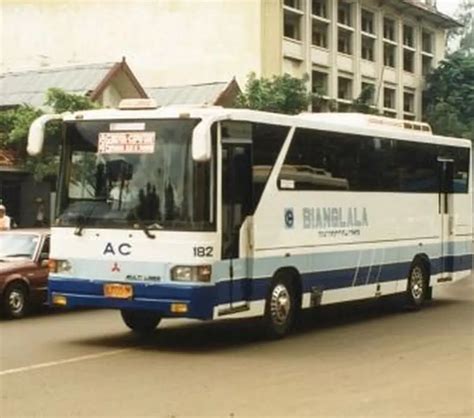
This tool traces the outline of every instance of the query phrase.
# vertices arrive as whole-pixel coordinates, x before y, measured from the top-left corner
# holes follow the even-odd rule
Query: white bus
[[[210,107],[156,107],[152,101],[124,101],[118,109],[83,111],[72,114],[43,116],[32,124],[28,145],[30,154],[41,153],[45,124],[52,119],[61,119],[64,127],[58,188],[58,217],[52,230],[49,302],[73,308],[82,306],[119,309],[127,326],[140,333],[154,330],[161,318],[182,317],[205,319],[262,316],[267,331],[274,336],[283,336],[290,330],[299,309],[399,293],[405,295],[407,303],[417,308],[432,296],[432,287],[467,277],[472,270],[472,142],[433,135],[428,125],[359,114],[305,114],[290,116],[245,110]]]

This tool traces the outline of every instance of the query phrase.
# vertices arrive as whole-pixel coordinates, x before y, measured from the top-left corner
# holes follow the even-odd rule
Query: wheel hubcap
[[[19,291],[15,290],[10,293],[9,298],[9,305],[11,309],[12,313],[18,313],[22,311],[24,304],[24,295]]]
[[[290,295],[286,287],[282,284],[278,284],[273,290],[271,298],[271,313],[273,321],[277,324],[280,325],[284,324],[288,319],[290,313],[291,305],[291,300]]]
[[[424,280],[423,273],[420,267],[416,266],[413,270],[411,276],[411,293],[413,297],[415,300],[419,300],[422,298],[424,291]]]

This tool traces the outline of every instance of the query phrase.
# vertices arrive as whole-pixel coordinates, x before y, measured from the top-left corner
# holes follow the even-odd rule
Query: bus
[[[63,127],[57,194],[57,217],[52,229],[49,289],[50,304],[58,306],[120,309],[124,324],[137,333],[153,332],[162,318],[192,318],[206,320],[222,318],[260,317],[269,336],[282,337],[290,331],[300,310],[322,305],[401,294],[408,305],[417,308],[432,297],[432,287],[454,282],[472,274],[472,146],[471,141],[434,135],[427,124],[359,114],[303,114],[291,116],[249,110],[199,106],[157,107],[152,100],[124,100],[117,108],[41,116],[30,127],[28,150],[34,156],[42,151],[46,123],[58,119]]]

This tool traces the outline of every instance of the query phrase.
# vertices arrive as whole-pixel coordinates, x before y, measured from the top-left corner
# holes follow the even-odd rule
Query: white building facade
[[[380,113],[400,118],[421,120],[423,76],[444,57],[445,35],[448,28],[456,25],[455,21],[437,11],[429,1],[402,0],[124,0],[119,2],[111,0],[2,0],[2,53],[0,72],[64,65],[116,61],[125,55],[143,87],[168,86],[231,80],[234,76],[242,87],[251,71],[263,77],[287,73],[297,76],[308,74],[311,87],[323,97],[319,111],[334,107],[342,109],[358,97],[365,86],[373,86],[373,103]]]

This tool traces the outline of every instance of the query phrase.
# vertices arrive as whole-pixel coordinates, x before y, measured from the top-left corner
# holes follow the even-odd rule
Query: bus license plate
[[[133,294],[133,289],[131,285],[117,284],[105,284],[104,287],[104,296],[106,297],[124,299],[128,299],[132,298]]]

